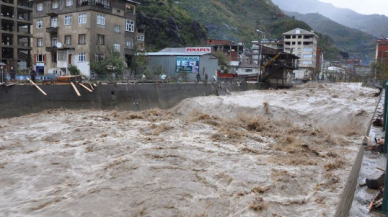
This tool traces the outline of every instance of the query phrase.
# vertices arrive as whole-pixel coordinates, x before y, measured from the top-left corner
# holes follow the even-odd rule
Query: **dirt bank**
[[[131,112],[120,112],[55,110],[4,120],[0,124],[0,204],[0,214],[7,216],[212,216],[333,216],[341,191],[377,101],[373,95],[377,90],[362,87],[358,84],[309,84],[289,90],[248,91],[223,97],[200,97],[186,100],[169,111],[153,110],[135,113]]]

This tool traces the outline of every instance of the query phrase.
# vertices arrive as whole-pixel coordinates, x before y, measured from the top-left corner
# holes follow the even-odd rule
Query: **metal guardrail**
[[[385,137],[383,149],[383,153],[386,154],[387,154],[388,136],[388,132],[387,128],[388,120],[387,122],[388,114],[387,110],[388,106],[388,82],[386,82],[385,87],[384,109],[383,125],[383,129],[385,132]],[[387,182],[388,178],[388,172],[385,172],[385,180],[383,197],[383,201],[382,205],[381,212],[387,215],[388,217],[388,186]],[[388,171],[388,160],[386,166],[386,171]]]

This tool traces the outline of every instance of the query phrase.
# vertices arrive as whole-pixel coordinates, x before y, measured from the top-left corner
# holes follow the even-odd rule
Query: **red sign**
[[[186,50],[186,52],[200,52],[211,53],[212,50],[211,47],[187,47]]]

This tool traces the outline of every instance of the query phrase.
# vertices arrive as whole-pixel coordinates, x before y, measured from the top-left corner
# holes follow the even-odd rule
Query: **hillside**
[[[375,52],[375,42],[376,38],[361,31],[344,26],[325,17],[319,14],[315,13],[305,14],[301,14],[294,12],[285,12],[290,16],[292,16],[299,20],[303,21],[310,25],[313,29],[323,34],[325,34],[331,37],[336,45],[342,50],[347,52],[352,57],[357,57],[362,59],[364,63],[368,63],[374,58]]]
[[[166,47],[193,46],[204,44],[206,40],[207,36],[206,30],[196,21],[191,18],[186,12],[175,7],[171,7],[171,2],[154,0],[140,0],[141,5],[138,7],[137,26],[144,25],[146,29],[146,34],[145,41],[148,51],[157,51]]]
[[[245,42],[249,47],[251,40],[257,40],[259,36],[256,31],[257,28],[265,32],[265,38],[278,39],[282,38],[282,33],[286,32],[295,28],[302,28],[307,30],[311,30],[310,26],[304,22],[293,19],[287,16],[275,5],[269,0],[196,0],[194,5],[193,0],[182,0],[178,1],[168,0],[142,0],[139,9],[138,24],[143,24],[147,26],[146,37],[146,43],[149,49],[154,50],[168,46],[176,46],[199,45],[204,43],[204,38],[231,40],[237,42]],[[329,37],[322,37],[320,44],[327,55],[326,56],[333,60],[341,56],[340,51]],[[203,28],[207,30],[207,34],[202,32]]]
[[[309,13],[319,13],[328,18],[332,20],[348,27],[360,30],[369,34],[377,38],[379,38],[383,35],[388,38],[388,17],[381,15],[363,15],[353,11],[349,9],[338,8],[329,3],[324,3],[317,0],[272,0],[272,2],[280,7],[284,11],[296,12],[304,14]]]

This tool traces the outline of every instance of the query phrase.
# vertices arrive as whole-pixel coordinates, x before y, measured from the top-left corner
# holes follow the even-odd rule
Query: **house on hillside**
[[[299,69],[295,70],[294,69],[295,79],[305,79],[306,77],[311,78],[313,77],[316,71],[317,65],[316,63],[317,59],[317,47],[318,37],[313,31],[309,31],[298,28],[293,30],[283,33],[284,43],[284,52],[296,55],[300,58],[298,62]]]

